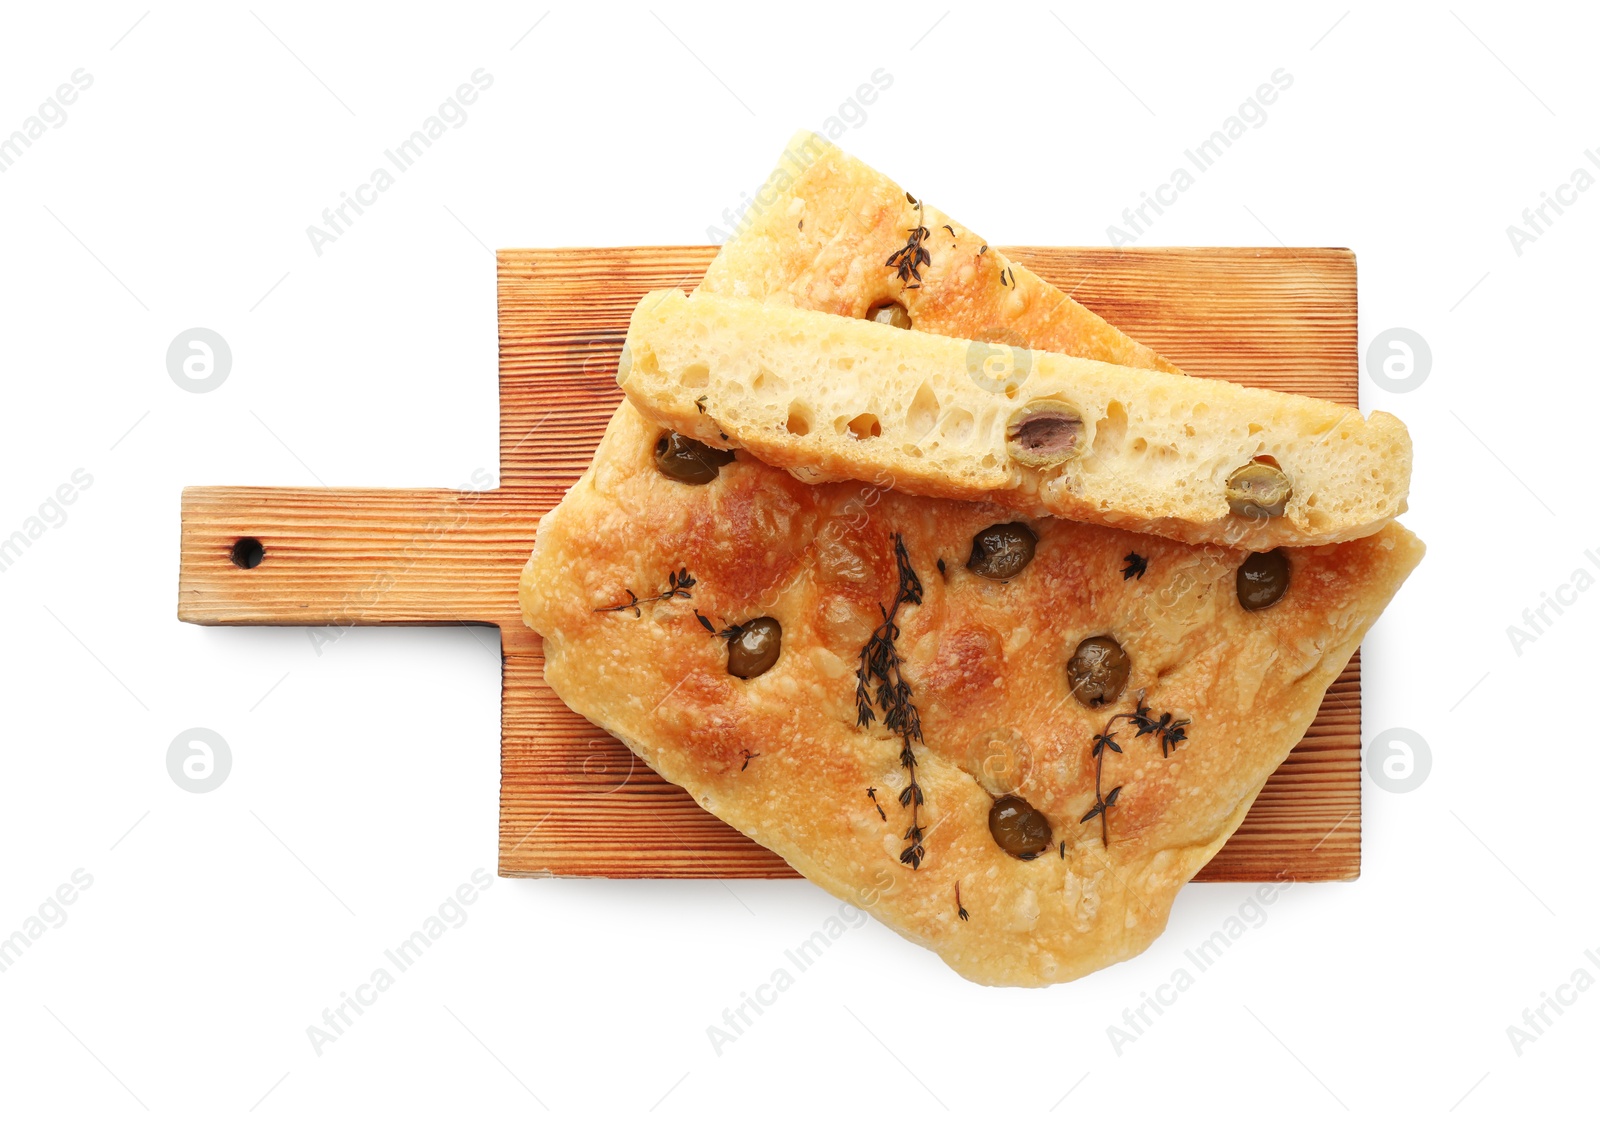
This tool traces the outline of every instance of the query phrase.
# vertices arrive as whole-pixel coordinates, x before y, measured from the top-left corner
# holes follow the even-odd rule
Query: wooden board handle
[[[521,627],[515,575],[530,553],[539,512],[502,491],[248,488],[185,488],[182,499],[179,619],[200,624],[391,624],[469,622]],[[260,564],[248,569],[235,560],[236,545],[247,538],[261,542]],[[240,550],[240,561],[249,562],[248,550]]]

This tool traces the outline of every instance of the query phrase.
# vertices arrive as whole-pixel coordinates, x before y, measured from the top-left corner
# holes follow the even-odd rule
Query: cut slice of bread
[[[859,318],[891,304],[900,304],[914,329],[938,335],[1039,348],[1131,367],[1179,372],[1177,367],[987,244],[985,240],[817,134],[802,130],[791,138],[778,163],[706,273],[699,290]]]
[[[1411,467],[1411,439],[1399,419],[1379,411],[1364,420],[1359,411],[1320,400],[1018,348],[1006,348],[749,300],[669,290],[648,294],[634,310],[617,378],[633,405],[658,423],[717,448],[739,447],[809,483],[852,478],[922,496],[995,501],[1021,511],[1132,529],[1193,543],[1211,542],[1255,550],[1331,543],[1369,535],[1405,510]]]

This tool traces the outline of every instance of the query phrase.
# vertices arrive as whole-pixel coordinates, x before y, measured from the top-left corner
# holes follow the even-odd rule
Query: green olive
[[[1085,427],[1081,414],[1075,409],[1059,401],[1039,400],[1028,404],[1013,414],[1007,428],[1007,450],[1012,459],[1026,466],[1044,468],[1055,466],[1074,458],[1082,452],[1082,439]]]
[[[1236,572],[1236,589],[1239,602],[1246,611],[1257,611],[1270,607],[1279,601],[1287,591],[1290,577],[1289,556],[1280,548],[1269,551],[1250,554]]]
[[[1109,636],[1097,636],[1084,639],[1077,647],[1067,666],[1067,674],[1070,691],[1079,702],[1091,708],[1115,701],[1126,686],[1131,670],[1131,660],[1120,644]]]
[[[749,679],[760,675],[772,667],[780,655],[782,629],[780,623],[772,617],[761,617],[737,626],[728,643],[728,672],[738,678]]]
[[[867,311],[866,318],[878,323],[909,330],[913,322],[906,308],[896,300],[875,305]]]
[[[1289,477],[1274,465],[1259,461],[1254,461],[1236,470],[1229,478],[1226,486],[1228,503],[1233,513],[1251,517],[1276,517],[1282,515],[1292,492]]]
[[[1051,827],[1045,816],[1025,800],[1016,795],[1005,795],[995,801],[990,810],[988,818],[989,829],[997,844],[1007,853],[1024,860],[1030,860],[1050,847],[1052,839]]]
[[[1013,522],[991,526],[974,536],[971,555],[967,563],[968,569],[977,575],[996,581],[1009,580],[1021,572],[1033,559],[1037,542],[1036,534],[1024,523]]]
[[[734,456],[731,451],[712,448],[705,444],[675,432],[661,433],[655,445],[654,457],[657,468],[667,477],[690,484],[706,484],[717,478],[720,466],[733,462]]]

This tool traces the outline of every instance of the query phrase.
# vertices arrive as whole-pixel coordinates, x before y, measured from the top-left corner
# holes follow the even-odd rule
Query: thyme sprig
[[[969,918],[969,914],[962,904],[960,896],[960,884],[958,880],[955,887],[955,894],[958,913],[958,918],[965,923]]]
[[[1148,560],[1136,552],[1130,552],[1124,559],[1125,565],[1121,572],[1125,582],[1130,579],[1142,579],[1147,570]]]
[[[881,821],[887,822],[886,814],[881,805],[877,799],[876,787],[869,786],[866,793],[880,817]]]
[[[637,619],[641,616],[640,605],[677,598],[689,599],[691,595],[689,590],[698,582],[689,573],[686,567],[681,567],[677,572],[669,572],[668,588],[657,595],[640,599],[631,589],[624,589],[629,599],[618,604],[593,609],[596,613],[611,612],[633,611]]]
[[[931,258],[923,243],[929,235],[928,229],[922,224],[923,204],[908,193],[905,199],[917,209],[917,225],[909,230],[906,244],[889,256],[885,266],[895,269],[898,278],[908,287],[920,287],[921,279],[920,266],[931,263]],[[914,279],[919,285],[911,286],[908,282]]]
[[[899,860],[917,870],[925,856],[924,829],[920,821],[920,809],[926,800],[916,777],[917,759],[912,744],[923,744],[919,713],[911,698],[912,690],[903,677],[901,658],[895,646],[901,632],[896,618],[902,604],[922,604],[923,585],[912,567],[901,534],[894,537],[898,584],[891,608],[880,607],[883,619],[862,649],[858,666],[856,696],[858,728],[868,726],[875,717],[875,708],[882,711],[885,729],[900,736],[902,746],[899,761],[907,773],[908,783],[899,796],[900,805],[911,810],[911,823],[902,839],[908,842]]]
[[[1153,718],[1142,689],[1136,696],[1134,712],[1114,714],[1093,741],[1091,753],[1096,762],[1095,787],[1096,801],[1080,820],[1082,824],[1099,817],[1103,847],[1109,848],[1108,827],[1109,811],[1116,803],[1123,786],[1119,785],[1102,795],[1103,770],[1107,751],[1122,754],[1122,748],[1116,740],[1113,728],[1120,721],[1126,721],[1136,729],[1135,740],[1151,734],[1156,736],[1165,758],[1187,738],[1188,719],[1175,719],[1170,712],[1163,712],[1159,718]]]
[[[752,621],[748,621],[744,624],[731,624],[719,629],[714,625],[710,619],[698,611],[694,611],[694,616],[704,629],[719,638],[731,641],[738,639],[745,631]]]

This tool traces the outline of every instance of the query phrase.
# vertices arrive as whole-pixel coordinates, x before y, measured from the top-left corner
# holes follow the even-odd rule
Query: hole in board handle
[[[235,566],[244,569],[252,569],[260,565],[264,557],[264,547],[260,541],[253,537],[244,537],[235,541],[230,552],[230,559]]]

